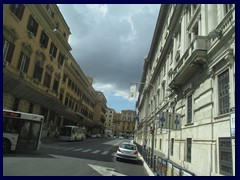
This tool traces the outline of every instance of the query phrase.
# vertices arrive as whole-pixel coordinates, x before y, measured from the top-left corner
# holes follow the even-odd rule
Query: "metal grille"
[[[191,162],[191,150],[192,142],[192,138],[187,138],[187,162]]]
[[[219,99],[219,112],[220,114],[224,114],[229,112],[229,103],[230,105],[229,100],[229,74],[228,70],[224,72],[218,76],[218,83]]]
[[[224,175],[233,175],[232,162],[232,153],[231,138],[219,138],[219,161],[220,173]]]
[[[192,96],[191,94],[188,98],[187,103],[187,123],[191,123],[192,121]]]

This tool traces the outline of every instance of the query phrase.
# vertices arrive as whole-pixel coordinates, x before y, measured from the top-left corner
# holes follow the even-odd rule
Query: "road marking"
[[[74,151],[79,151],[83,149],[84,148],[81,148],[73,150]]]
[[[107,167],[100,166],[88,164],[88,165],[98,172],[100,174],[103,176],[126,176],[126,175],[116,172],[115,169]]]
[[[103,151],[105,152],[101,153],[101,155],[105,155],[110,151]]]
[[[93,149],[89,149],[82,151],[83,152],[88,152],[92,150]]]
[[[94,153],[95,154],[101,151],[102,150],[96,150],[91,153]]]
[[[116,152],[115,152],[110,155],[112,156],[116,156]]]

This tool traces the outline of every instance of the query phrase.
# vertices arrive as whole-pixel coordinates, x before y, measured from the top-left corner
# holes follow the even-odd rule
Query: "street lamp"
[[[154,100],[155,102],[154,113],[154,120],[153,118],[152,124],[150,130],[152,137],[152,141],[151,156],[152,157],[151,159],[151,165],[152,163],[152,158],[153,158],[154,154],[154,135],[155,129],[156,115],[157,111],[156,113],[157,109],[156,111],[157,108],[156,103],[156,99],[157,93],[156,86],[150,83],[146,83],[138,82],[136,83],[129,83],[132,84],[137,84],[150,85],[154,90],[154,98],[155,96]],[[131,92],[131,88],[130,86],[130,90]],[[131,95],[130,97],[132,97]]]

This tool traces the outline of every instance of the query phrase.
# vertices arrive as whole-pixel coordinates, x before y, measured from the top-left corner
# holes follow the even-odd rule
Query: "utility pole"
[[[154,120],[153,118],[152,123],[150,131],[152,135],[152,142],[151,155],[152,159],[151,157],[151,163],[152,165],[152,161],[154,156],[154,140],[155,124],[156,120],[157,106],[156,100],[157,92],[156,86],[150,83],[144,83],[139,82],[135,83],[129,83],[132,84],[138,84],[149,85],[153,88],[154,92],[154,98],[155,96],[154,101],[155,101],[154,114]]]

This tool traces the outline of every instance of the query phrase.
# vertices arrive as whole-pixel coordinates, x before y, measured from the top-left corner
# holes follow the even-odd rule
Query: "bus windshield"
[[[39,148],[40,141],[41,135],[41,129],[44,117],[40,115],[33,114],[21,112],[12,111],[8,110],[3,110],[3,152],[7,152],[17,150],[38,150]]]
[[[72,128],[66,127],[62,127],[60,131],[60,136],[71,136],[71,134]]]

